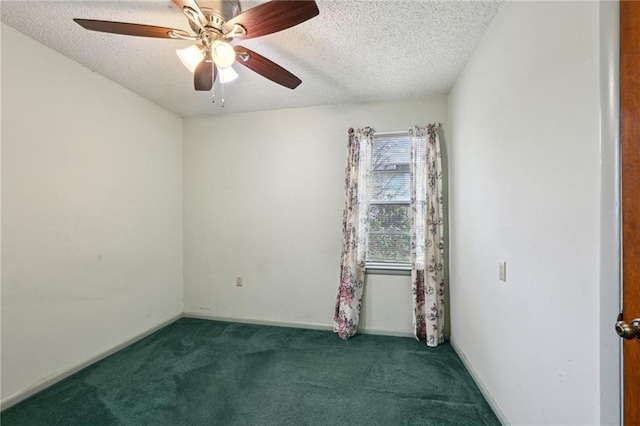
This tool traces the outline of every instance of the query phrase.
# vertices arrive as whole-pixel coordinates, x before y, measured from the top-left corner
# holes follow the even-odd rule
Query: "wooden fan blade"
[[[239,58],[236,62],[241,64],[255,72],[272,81],[288,88],[294,89],[301,84],[301,80],[290,72],[268,59],[242,46],[235,46],[234,49]],[[248,58],[246,61],[242,58]]]
[[[193,9],[196,13],[198,17],[200,22],[203,26],[207,24],[207,19],[206,17],[198,5],[194,0],[171,0],[177,6],[180,11],[184,13],[184,8],[187,7]]]
[[[248,10],[244,12],[227,22],[224,27],[229,33],[233,28],[234,24],[240,24],[246,29],[247,33],[242,39],[248,39],[262,36],[280,31],[297,25],[318,15],[319,11],[315,1],[271,1]]]
[[[170,34],[172,33],[189,35],[185,31],[170,28],[146,25],[97,20],[75,19],[73,20],[86,29],[94,31],[133,36],[161,38],[177,38]]]
[[[208,91],[212,89],[213,85],[213,63],[205,58],[199,63],[194,72],[194,86],[196,91]]]

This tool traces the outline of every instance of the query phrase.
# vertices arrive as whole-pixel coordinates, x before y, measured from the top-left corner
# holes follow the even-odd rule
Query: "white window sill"
[[[375,263],[371,262],[366,264],[366,274],[387,275],[404,275],[411,276],[411,264],[381,263]]]

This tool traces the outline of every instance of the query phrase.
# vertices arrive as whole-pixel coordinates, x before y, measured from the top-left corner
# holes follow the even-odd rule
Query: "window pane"
[[[367,260],[371,262],[404,263],[408,263],[410,259],[409,253],[410,249],[410,240],[409,236],[410,224],[410,212],[408,204],[371,204],[369,211],[369,234],[367,256]]]
[[[369,231],[367,253],[367,261],[378,263],[410,263],[410,212],[409,214],[411,144],[408,134],[375,135],[371,150],[371,166],[369,180],[370,197],[369,218]]]
[[[369,235],[369,244],[367,256],[367,261],[379,263],[410,263],[410,238],[408,234],[395,234],[373,233]]]
[[[409,171],[375,171],[370,174],[371,197],[371,202],[404,201],[408,203],[409,199],[410,175]]]
[[[410,160],[410,142],[407,136],[398,138],[375,138],[372,148],[372,170],[376,171],[381,170],[409,170]]]

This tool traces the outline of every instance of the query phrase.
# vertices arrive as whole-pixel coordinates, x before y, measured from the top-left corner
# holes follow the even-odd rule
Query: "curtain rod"
[[[412,126],[405,131],[382,132],[375,132],[374,135],[377,136],[388,136],[403,135],[407,135],[410,129],[414,127]],[[436,123],[439,128],[442,124],[440,123]]]
[[[403,131],[385,132],[375,132],[374,135],[377,136],[386,136],[403,135],[407,135],[408,133],[408,129],[407,131]]]

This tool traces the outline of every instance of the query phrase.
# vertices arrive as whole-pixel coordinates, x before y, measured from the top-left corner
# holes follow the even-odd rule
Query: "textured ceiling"
[[[286,68],[303,81],[296,90],[284,88],[238,65],[234,67],[241,77],[225,86],[225,107],[221,109],[219,101],[212,105],[210,92],[194,92],[192,74],[181,64],[174,50],[189,46],[190,42],[185,41],[124,36],[87,31],[71,20],[75,18],[107,20],[163,26],[191,31],[186,18],[169,0],[139,1],[21,1],[2,0],[0,10],[2,22],[129,89],[182,116],[199,116],[238,112],[329,104],[403,99],[447,94],[502,4],[498,1],[337,1],[317,0],[320,15],[288,30],[240,43]],[[246,10],[265,1],[241,1],[242,10]],[[215,84],[216,98],[220,98],[220,84]]]

